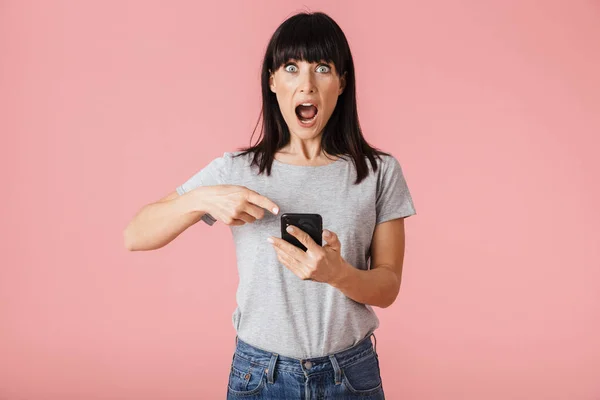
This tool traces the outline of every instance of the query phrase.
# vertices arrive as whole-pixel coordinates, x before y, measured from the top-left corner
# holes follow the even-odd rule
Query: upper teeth
[[[303,103],[300,105],[307,106],[313,106],[313,104],[311,103]]]

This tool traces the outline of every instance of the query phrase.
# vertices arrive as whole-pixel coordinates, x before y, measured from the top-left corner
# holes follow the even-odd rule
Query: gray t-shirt
[[[371,306],[354,301],[329,284],[299,278],[278,260],[276,250],[265,240],[270,236],[281,237],[280,216],[284,213],[319,213],[323,220],[323,228],[335,232],[340,240],[342,257],[354,267],[364,270],[369,268],[371,243],[375,225],[393,219],[417,214],[400,165],[395,157],[383,156],[376,174],[367,159],[370,174],[358,185],[354,185],[356,173],[352,160],[346,157],[324,166],[297,166],[274,160],[270,177],[264,173],[258,176],[258,167],[250,165],[252,154],[234,158],[231,156],[242,152],[227,152],[215,159],[176,189],[180,195],[200,186],[227,184],[245,186],[273,200],[281,208],[277,216],[265,210],[263,219],[240,226],[230,226],[235,244],[239,283],[236,295],[237,305],[232,317],[233,325],[240,339],[256,347],[282,355],[300,359],[328,355],[349,348],[378,328],[379,320]],[[212,226],[216,220],[206,213],[202,220]]]

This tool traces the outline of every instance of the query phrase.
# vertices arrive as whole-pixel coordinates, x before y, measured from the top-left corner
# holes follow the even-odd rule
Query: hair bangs
[[[305,62],[316,63],[323,61],[335,64],[337,73],[341,75],[345,69],[344,57],[340,50],[344,48],[344,43],[340,41],[339,36],[327,19],[320,18],[314,15],[307,15],[301,14],[295,19],[290,19],[287,24],[282,24],[279,34],[274,45],[271,69],[274,71],[290,60],[307,61]]]

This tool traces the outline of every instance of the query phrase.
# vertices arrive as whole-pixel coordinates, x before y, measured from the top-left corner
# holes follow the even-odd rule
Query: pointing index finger
[[[248,197],[248,201],[263,208],[268,210],[272,213],[276,215],[279,210],[278,206],[272,201],[266,197],[257,193],[257,192],[250,190]]]

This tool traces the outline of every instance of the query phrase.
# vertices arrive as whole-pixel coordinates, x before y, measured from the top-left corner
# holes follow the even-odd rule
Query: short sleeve
[[[223,155],[212,160],[212,161],[182,184],[176,188],[177,194],[182,195],[201,186],[211,186],[223,184],[227,184],[232,165],[232,153],[226,151]],[[211,226],[216,222],[216,219],[206,212],[201,219],[206,223]]]
[[[393,219],[407,217],[416,214],[412,198],[400,165],[397,159],[392,156],[381,156],[383,161],[380,165],[381,168],[378,180],[376,202],[376,224],[388,221]]]

